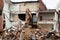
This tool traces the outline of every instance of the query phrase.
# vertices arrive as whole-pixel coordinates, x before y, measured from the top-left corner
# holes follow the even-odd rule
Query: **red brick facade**
[[[0,9],[3,9],[3,0],[0,0]]]
[[[0,33],[3,29],[3,22],[1,14],[0,17]]]
[[[47,9],[45,5],[42,0],[37,0],[39,1],[40,9],[42,10],[46,10]]]
[[[3,0],[0,0],[0,33],[3,29],[3,23],[2,16],[3,4]]]

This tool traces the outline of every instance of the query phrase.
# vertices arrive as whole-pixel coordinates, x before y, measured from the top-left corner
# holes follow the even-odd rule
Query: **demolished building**
[[[8,1],[6,0],[4,1],[5,6],[4,6],[3,13],[5,13],[6,14],[6,16],[9,16],[5,18],[6,19],[6,27],[9,26],[11,27],[11,22],[9,20],[10,18],[13,19],[11,21],[14,20],[14,21],[18,21],[18,18],[17,18],[19,13],[20,14],[20,16],[22,15],[24,15],[22,16],[23,17],[22,20],[25,20],[25,12],[28,7],[32,14],[33,13],[34,15],[36,15],[36,13],[39,10],[39,2],[38,1],[12,2],[11,1]],[[6,11],[8,14],[5,13]],[[33,7],[33,9],[31,7]],[[33,5],[35,5],[33,6]],[[44,6],[42,5],[42,6]],[[8,6],[6,7],[6,6]],[[11,2],[11,3],[10,3]],[[41,3],[42,4],[42,3]],[[23,7],[23,8],[22,7]],[[14,15],[14,16],[13,15]],[[13,17],[12,17],[13,16]],[[13,17],[14,17],[14,18]],[[21,17],[20,17],[21,18]],[[17,18],[17,19],[16,18]]]
[[[4,17],[4,21],[5,21],[5,28],[4,29],[8,29],[12,27],[18,27],[19,30],[19,27],[21,27],[24,28],[25,25],[26,24],[26,19],[27,17],[26,17],[26,11],[27,11],[27,9],[29,9],[29,12],[28,13],[30,12],[31,15],[32,15],[32,20],[33,22],[32,22],[33,23],[33,26],[32,27],[35,27],[37,25],[37,28],[36,28],[37,29],[38,27],[42,27],[43,29],[42,29],[44,31],[44,33],[46,33],[46,31],[44,29],[46,29],[47,31],[57,31],[58,32],[59,30],[58,29],[59,28],[59,15],[58,12],[55,9],[47,9],[43,2],[42,2],[42,0],[37,0],[37,1],[18,1],[18,2],[14,2],[10,0],[4,0],[3,17]],[[29,31],[29,29],[28,28],[26,28],[26,31]],[[24,33],[24,29],[23,29],[23,33]],[[23,38],[20,39],[23,40]],[[31,29],[34,30],[34,29]],[[23,36],[20,36],[23,37]],[[22,33],[21,34],[22,35]],[[22,26],[23,25],[23,26]],[[28,26],[29,27],[29,26]],[[12,28],[13,29],[13,28]],[[28,29],[28,30],[27,29]],[[20,32],[20,31],[19,32]],[[28,32],[27,32],[28,33]]]
[[[8,15],[5,13],[7,17],[8,16],[8,18],[6,17],[6,27],[8,27],[10,25],[10,28],[15,23],[10,21],[16,21],[17,22],[20,18],[21,20],[26,21],[26,18],[25,18],[26,14],[25,14],[26,13],[26,10],[28,8],[31,12],[32,13],[33,21],[37,23],[38,20],[37,20],[37,18],[42,20],[43,17],[45,21],[45,24],[47,20],[49,21],[51,19],[51,20],[55,20],[56,22],[54,23],[54,21],[50,23],[48,21],[47,24],[53,24],[54,23],[54,25],[50,25],[55,27],[53,27],[54,30],[58,30],[58,27],[56,27],[58,25],[58,15],[57,12],[53,10],[51,11],[51,10],[46,10],[47,9],[46,6],[43,4],[42,0],[37,0],[37,1],[22,1],[22,2],[13,2],[13,1],[9,1],[9,2],[8,1],[6,3],[4,3],[5,4],[5,6],[7,6],[8,9],[6,9],[3,11],[8,12]],[[40,15],[40,12],[41,12],[41,17],[39,16],[38,15]],[[42,15],[47,16],[45,18]],[[42,24],[44,24],[43,22]],[[47,18],[50,18],[50,19]],[[6,5],[6,4],[8,4]],[[35,5],[33,6],[33,5]],[[48,16],[49,15],[49,17]],[[50,17],[50,16],[52,16]],[[6,8],[6,7],[5,7]],[[6,11],[7,10],[7,11]],[[9,12],[8,11],[9,11]],[[9,16],[8,15],[9,15]],[[36,15],[37,15],[37,16]],[[57,17],[56,16],[57,16]],[[56,19],[56,20],[55,19]],[[8,21],[8,22],[7,22]],[[41,21],[40,21],[41,22]],[[13,24],[12,24],[13,23]],[[49,26],[49,25],[48,26]]]

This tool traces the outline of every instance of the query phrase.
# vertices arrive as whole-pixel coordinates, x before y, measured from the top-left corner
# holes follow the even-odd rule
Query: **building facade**
[[[58,13],[55,11],[57,10],[51,9],[50,10],[40,11],[37,16],[38,16],[38,20],[37,24],[46,29],[49,31],[56,30],[54,31],[58,31],[59,26],[58,19]]]
[[[59,28],[58,21],[58,13],[57,13],[55,9],[55,11],[53,10],[46,10],[47,8],[46,7],[41,0],[37,1],[32,1],[18,2],[13,2],[11,1],[7,2],[9,1],[5,2],[4,0],[4,6],[3,13],[5,14],[6,28],[8,28],[16,24],[18,24],[18,22],[20,19],[24,21],[25,23],[26,19],[26,16],[25,18],[26,14],[26,9],[29,9],[30,10],[33,17],[33,21],[37,23],[37,25],[41,25],[42,27],[47,28],[47,30],[51,31],[52,29],[58,31],[58,26]]]

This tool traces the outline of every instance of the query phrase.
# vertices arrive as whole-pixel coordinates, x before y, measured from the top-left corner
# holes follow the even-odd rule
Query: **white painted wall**
[[[58,31],[59,26],[58,21],[58,13],[56,11],[55,13],[54,22],[55,20],[54,26],[54,30]]]
[[[11,22],[9,20],[10,14],[9,5],[6,1],[5,3],[5,0],[4,0],[4,4],[3,13],[5,14],[5,18],[6,26],[5,26],[7,29],[11,27]]]
[[[4,0],[4,5],[3,12],[5,15],[6,26],[5,26],[7,29],[11,27],[12,26],[14,25],[10,22],[10,20],[11,13],[18,13],[19,11],[19,4],[8,4],[11,3],[7,1],[9,0]]]
[[[10,11],[17,12],[19,12],[19,4],[11,4],[10,7]]]

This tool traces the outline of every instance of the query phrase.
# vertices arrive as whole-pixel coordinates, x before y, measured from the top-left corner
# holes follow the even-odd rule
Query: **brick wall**
[[[47,9],[45,5],[42,0],[39,0],[40,9],[42,10],[46,10]]]
[[[0,0],[0,9],[4,8],[3,7],[3,0]]]
[[[3,0],[0,0],[0,33],[3,29],[3,25],[2,14],[3,4]]]
[[[0,33],[3,29],[3,24],[2,15],[0,15]]]

